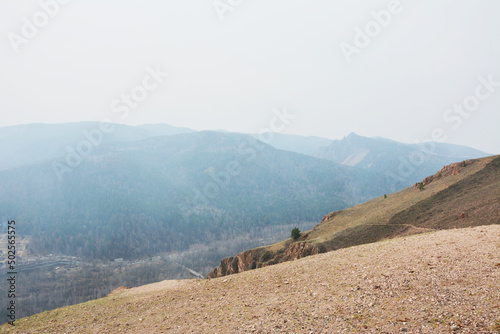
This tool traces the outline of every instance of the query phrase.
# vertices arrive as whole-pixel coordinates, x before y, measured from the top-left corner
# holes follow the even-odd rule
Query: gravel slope
[[[95,301],[47,312],[17,321],[15,328],[11,326],[0,326],[1,333],[250,333],[480,333],[500,333],[500,224],[470,228],[433,232],[348,248],[277,265],[211,280],[166,281],[123,291]]]

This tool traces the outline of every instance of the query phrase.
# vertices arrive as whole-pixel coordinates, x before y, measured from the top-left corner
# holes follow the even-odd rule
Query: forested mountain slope
[[[82,158],[78,165],[69,167],[64,158],[0,171],[0,219],[17,219],[20,234],[33,236],[30,248],[34,253],[59,253],[100,259],[135,258],[167,251],[187,249],[191,244],[225,239],[273,224],[308,222],[317,221],[318,213],[335,208],[344,208],[375,196],[383,186],[360,172],[334,163],[295,153],[275,149],[248,136],[215,132],[194,133],[150,138],[141,141],[104,143],[95,147],[91,155]]]

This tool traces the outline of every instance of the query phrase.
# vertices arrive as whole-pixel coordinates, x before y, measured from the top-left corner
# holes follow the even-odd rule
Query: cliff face
[[[240,253],[233,257],[228,257],[223,259],[220,263],[219,267],[213,269],[207,276],[207,278],[213,278],[220,277],[249,270],[257,268],[257,262],[258,254],[257,250],[250,250]]]
[[[261,249],[256,249],[245,251],[233,257],[224,258],[220,263],[219,267],[213,269],[207,276],[207,278],[216,278],[262,267],[287,261],[296,260],[311,255],[317,254],[321,252],[317,246],[313,246],[306,242],[296,242],[290,244],[284,251],[276,254],[271,254],[269,251],[265,252]]]

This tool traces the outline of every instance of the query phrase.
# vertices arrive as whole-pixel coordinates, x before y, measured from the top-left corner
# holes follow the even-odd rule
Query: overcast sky
[[[401,1],[255,0],[202,0],[72,1],[64,5],[52,0],[35,1],[0,0],[0,126],[40,122],[53,123],[107,119],[125,124],[164,123],[201,130],[214,129],[256,133],[270,126],[275,110],[285,110],[296,117],[278,129],[283,133],[341,138],[353,131],[364,136],[379,136],[410,143],[431,139],[433,133],[438,141],[466,145],[492,153],[500,153],[500,82],[500,0]],[[160,71],[152,77],[150,71]]]

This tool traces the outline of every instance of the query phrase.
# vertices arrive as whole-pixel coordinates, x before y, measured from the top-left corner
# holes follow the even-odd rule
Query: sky
[[[317,0],[119,0],[44,0],[38,1],[0,0],[0,127],[28,123],[54,123],[104,120],[131,125],[161,123],[201,130],[223,130],[250,133],[272,130],[283,133],[339,139],[352,132],[369,137],[382,137],[409,143],[431,140],[468,146],[494,154],[500,153],[500,0],[420,0],[359,0],[339,1]]]

